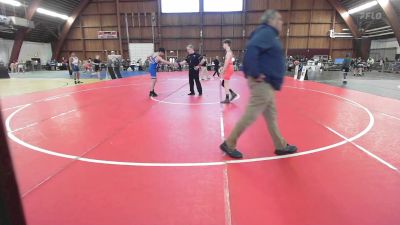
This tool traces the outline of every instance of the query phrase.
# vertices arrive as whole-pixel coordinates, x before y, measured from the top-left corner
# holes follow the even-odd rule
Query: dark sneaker
[[[152,97],[157,97],[158,96],[154,91],[150,91],[149,96]]]
[[[284,149],[276,149],[275,152],[276,155],[286,155],[296,153],[298,149],[296,148],[298,147],[294,146],[288,144]]]
[[[79,84],[83,83],[84,82],[78,81],[76,82]]]
[[[194,96],[196,94],[194,93],[189,93],[188,96]]]
[[[224,99],[226,100],[219,102],[222,104],[229,104],[230,102],[230,100],[228,99]]]
[[[238,95],[236,93],[232,93],[230,100],[231,101],[233,101]]]
[[[242,153],[235,149],[230,149],[226,143],[227,142],[225,142],[221,144],[220,147],[221,150],[231,157],[237,159],[243,158],[243,157]]]

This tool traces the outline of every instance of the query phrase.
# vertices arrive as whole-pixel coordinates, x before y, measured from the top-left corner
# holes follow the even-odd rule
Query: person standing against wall
[[[74,78],[74,83],[77,84],[83,83],[80,80],[80,72],[79,63],[79,59],[73,51],[69,59],[69,65],[71,72],[72,70],[72,75]]]
[[[115,51],[111,51],[111,53],[108,57],[107,63],[108,71],[112,79],[118,79],[122,78],[120,71],[121,60],[121,56],[115,54]]]
[[[220,65],[219,58],[217,55],[216,57],[213,61],[214,65],[214,71],[215,71],[213,75],[214,78],[217,73],[218,77],[220,77],[220,72],[219,74]]]

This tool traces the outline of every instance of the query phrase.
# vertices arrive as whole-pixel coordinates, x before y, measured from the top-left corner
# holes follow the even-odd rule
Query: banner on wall
[[[118,32],[116,31],[98,31],[98,39],[114,39],[118,38]]]

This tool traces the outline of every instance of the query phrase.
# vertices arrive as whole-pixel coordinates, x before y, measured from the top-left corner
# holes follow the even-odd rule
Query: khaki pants
[[[253,78],[249,78],[248,83],[251,93],[250,100],[248,105],[244,114],[236,125],[232,132],[226,141],[228,147],[232,149],[236,149],[237,140],[247,127],[251,125],[256,119],[258,115],[262,113],[267,123],[268,129],[274,143],[276,149],[283,149],[287,144],[281,135],[277,125],[275,101],[275,91],[272,86],[268,83],[264,82],[258,82]]]

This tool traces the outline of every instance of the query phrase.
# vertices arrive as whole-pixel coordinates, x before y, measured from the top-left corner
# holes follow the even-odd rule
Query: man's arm
[[[170,62],[166,60],[165,60],[159,56],[157,56],[157,62],[164,64],[172,65],[175,64]]]
[[[69,65],[71,71],[72,69],[72,62],[73,60],[71,56],[69,59]]]
[[[203,56],[202,59],[198,65],[196,66],[195,67],[196,70],[198,70],[203,63],[206,62],[206,58],[205,60]]]
[[[254,35],[252,39],[247,47],[246,56],[244,62],[245,67],[246,75],[249,76],[256,78],[260,81],[262,81],[265,77],[265,75],[260,73],[260,62],[259,58],[261,54],[262,51],[265,51],[272,47],[273,39],[274,39],[276,35],[272,33],[272,31],[265,29],[263,29],[254,34]]]
[[[187,64],[187,61],[185,60],[182,61],[178,63],[180,66],[186,65],[184,64]]]

